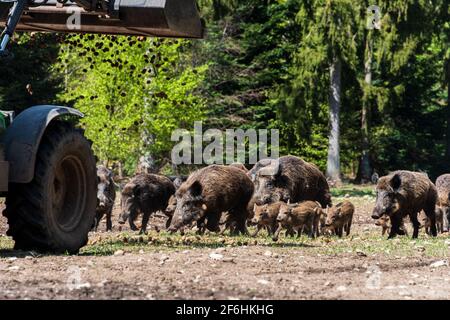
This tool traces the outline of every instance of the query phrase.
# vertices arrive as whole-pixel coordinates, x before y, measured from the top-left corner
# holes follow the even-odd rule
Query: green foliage
[[[55,63],[58,56],[58,36],[49,34],[20,34],[16,35],[13,42],[9,45],[8,50],[13,53],[13,58],[0,59],[0,106],[2,110],[12,110],[19,112],[34,105],[49,104],[55,101],[55,96],[58,92],[58,88],[61,78],[56,75],[51,73],[51,67]]]
[[[65,76],[65,89],[60,98],[85,113],[86,117],[82,121],[86,134],[94,143],[94,150],[100,159],[107,160],[122,161],[130,168],[142,154],[149,153],[161,164],[168,156],[172,147],[171,132],[178,128],[193,128],[193,120],[200,120],[203,116],[204,101],[196,91],[207,69],[206,65],[197,67],[183,64],[183,51],[190,43],[186,41],[91,35],[87,36],[76,35],[68,37],[66,43],[61,49],[60,62],[55,68]]]
[[[361,155],[361,116],[363,106],[368,109],[371,164],[379,174],[398,169],[423,170],[434,176],[447,171],[450,154],[450,106],[448,100],[448,84],[450,80],[450,13],[449,2],[444,0],[425,1],[381,0],[377,2],[382,11],[381,30],[366,30],[368,1],[332,0],[198,0],[207,28],[206,39],[198,41],[182,41],[87,35],[67,37],[61,46],[58,36],[36,34],[18,36],[11,48],[17,58],[1,65],[0,100],[3,109],[22,109],[30,105],[55,102],[66,103],[83,111],[87,116],[82,122],[100,160],[122,161],[131,172],[139,156],[149,154],[166,173],[172,169],[167,163],[173,143],[170,139],[173,130],[177,128],[192,130],[194,120],[205,120],[204,128],[233,129],[263,128],[280,130],[281,154],[299,155],[325,169],[328,145],[330,64],[337,56],[342,62],[341,167],[347,176],[355,177]],[[373,53],[371,85],[365,82],[365,66],[369,52]],[[31,83],[32,95],[26,89]]]

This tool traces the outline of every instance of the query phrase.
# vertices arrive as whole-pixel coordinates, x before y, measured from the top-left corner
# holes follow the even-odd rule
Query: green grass
[[[323,237],[313,240],[306,237],[294,238],[281,237],[278,242],[273,242],[270,237],[264,235],[254,238],[247,236],[230,237],[213,234],[198,236],[193,233],[189,233],[184,236],[178,234],[172,235],[164,232],[158,233],[152,232],[147,236],[141,237],[126,233],[110,238],[106,238],[82,249],[81,255],[110,255],[119,250],[123,250],[127,252],[137,252],[142,250],[146,252],[183,250],[197,248],[209,248],[255,246],[274,248],[295,249],[306,255],[332,255],[357,254],[408,257],[419,254],[432,257],[449,257],[449,242],[447,237],[440,237],[435,239],[422,235],[418,240],[413,240],[409,237],[399,237],[393,240],[387,240],[386,237],[381,237],[379,233],[365,233],[340,239],[336,237]]]
[[[0,250],[7,250],[12,248],[14,244],[14,243],[11,238],[4,236],[0,236]]]
[[[375,186],[371,185],[344,185],[338,188],[332,188],[331,191],[333,197],[344,197],[348,195],[350,197],[365,197],[363,196],[375,197]]]
[[[281,248],[285,250],[296,250],[296,254],[315,255],[340,255],[353,254],[377,255],[393,257],[406,257],[418,255],[441,258],[450,256],[449,237],[430,238],[422,234],[419,239],[413,240],[409,237],[399,237],[393,240],[388,240],[377,233],[360,232],[361,234],[340,239],[336,237],[323,237],[313,240],[303,236],[299,238],[287,238],[281,236],[279,242],[273,242],[270,237],[262,234],[256,238],[245,236],[239,236],[235,237],[210,234],[199,236],[194,233],[189,233],[185,235],[151,232],[146,236],[140,236],[130,233],[125,233],[109,235],[104,235],[100,238],[91,240],[89,245],[81,249],[80,255],[87,256],[109,256],[120,250],[131,253],[136,253],[142,250],[146,252],[163,251],[177,251],[197,248],[202,249],[210,248],[256,246],[270,248],[274,250]],[[0,257],[6,257],[16,254],[12,251],[13,241],[7,237],[0,237]]]

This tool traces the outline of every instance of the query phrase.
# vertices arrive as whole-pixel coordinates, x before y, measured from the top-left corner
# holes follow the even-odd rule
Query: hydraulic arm
[[[77,0],[73,2],[65,0],[0,0],[0,25],[5,26],[1,35],[0,54],[5,54],[7,45],[15,30],[20,31],[30,31],[76,33],[89,33],[170,37],[187,38],[203,38],[203,25],[199,16],[195,0]]]

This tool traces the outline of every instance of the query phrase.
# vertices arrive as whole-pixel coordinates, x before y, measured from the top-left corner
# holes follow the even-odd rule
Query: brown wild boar
[[[232,234],[239,233],[247,234],[246,223],[249,214],[247,207],[253,193],[253,184],[246,174],[240,169],[228,166],[212,165],[193,173],[183,185],[176,191],[177,205],[169,231],[174,232],[184,226],[196,221],[206,221],[206,226],[208,230],[215,232],[220,232],[219,222],[223,212],[228,212],[231,220],[236,224]]]
[[[168,229],[170,225],[177,205],[176,198],[174,195],[172,195],[169,200],[166,209],[164,210],[164,214],[166,215],[168,219],[166,222],[166,229]]]
[[[383,236],[387,233],[385,232],[390,232],[391,224],[389,217],[390,216],[384,215],[382,217],[375,221],[375,224],[376,226],[380,226],[382,229],[382,236]]]
[[[121,200],[122,212],[119,217],[119,223],[124,224],[128,219],[131,229],[135,231],[137,228],[134,222],[141,212],[143,215],[140,233],[146,233],[147,224],[152,213],[159,211],[163,211],[167,208],[169,199],[175,192],[175,188],[171,180],[167,177],[153,174],[139,174],[132,179],[129,183],[127,183],[122,191],[122,198]]]
[[[112,213],[116,197],[115,184],[113,180],[113,172],[104,166],[97,166],[97,173],[98,184],[97,193],[97,201],[96,216],[94,226],[94,230],[97,231],[100,222],[102,218],[106,215],[106,230],[111,232],[112,228]]]
[[[258,163],[251,171],[254,176],[255,186],[255,192],[254,196],[255,200],[258,205],[273,203],[280,201],[289,202],[299,202],[307,200],[318,201],[324,208],[331,205],[331,196],[328,184],[326,179],[322,172],[314,165],[294,156],[286,156],[276,160],[272,160],[270,164],[267,164],[267,159],[262,161],[262,164]]]
[[[349,201],[345,201],[340,203],[333,207],[327,209],[326,228],[336,235],[342,238],[344,230],[347,236],[350,234],[353,217],[355,209],[354,205]]]
[[[291,229],[297,232],[297,237],[301,236],[303,229],[306,228],[309,233],[309,237],[314,238],[319,235],[319,222],[322,211],[321,204],[313,201],[306,201],[298,204],[287,204],[283,203],[280,208],[280,211],[277,217],[278,227],[273,237],[274,241],[278,241],[279,235],[283,228],[288,230]]]
[[[450,178],[450,174],[445,174],[438,177],[436,181],[436,186],[438,194],[438,204],[443,211],[443,232],[446,232],[450,231]]]
[[[438,233],[443,233],[444,221],[444,214],[442,209],[438,206],[437,205],[435,210],[436,220],[436,228]],[[426,234],[431,235],[430,230],[431,225],[430,220],[426,215],[424,211],[421,211],[419,215],[419,221],[421,225],[425,230]]]
[[[252,234],[253,237],[257,236],[261,229],[267,228],[269,235],[274,234],[277,228],[277,217],[280,211],[280,208],[283,202],[278,202],[271,204],[267,204],[259,206],[254,203],[254,216],[251,222],[256,225],[257,230]]]
[[[435,208],[437,197],[437,191],[434,185],[425,174],[416,172],[404,171],[396,171],[387,176],[380,178],[377,185],[377,193],[376,204],[371,217],[376,220],[387,214],[391,221],[391,229],[389,238],[405,234],[404,230],[401,230],[401,222],[408,214],[414,227],[413,238],[417,238],[419,232],[420,224],[418,220],[418,213],[423,209],[430,220],[430,231],[433,236],[437,235],[436,225]]]
[[[381,227],[382,229],[382,236],[383,236],[387,233],[385,232],[390,232],[391,224],[389,216],[385,215],[379,219],[375,221],[375,225]],[[400,230],[401,228],[402,232],[404,232],[406,236],[408,236],[407,227],[406,229],[405,221],[407,218],[404,219],[401,222]]]

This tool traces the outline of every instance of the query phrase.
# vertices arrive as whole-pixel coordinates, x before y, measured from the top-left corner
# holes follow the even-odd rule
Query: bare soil
[[[395,240],[386,240],[370,218],[374,200],[367,195],[349,198],[358,208],[352,235],[341,240],[334,237],[311,240],[304,238],[298,239],[282,239],[277,245],[264,235],[256,239],[213,235],[197,236],[193,233],[187,236],[171,235],[153,230],[148,236],[141,237],[131,233],[125,227],[122,231],[115,222],[114,233],[91,233],[90,244],[77,255],[39,255],[33,252],[21,252],[12,250],[13,242],[5,236],[0,236],[0,299],[226,299],[450,299],[449,237],[446,233],[433,240],[422,234],[420,239],[413,241],[405,236]],[[7,228],[5,219],[0,217],[0,234],[4,235]],[[161,228],[164,223],[164,218],[153,218],[152,225]]]

